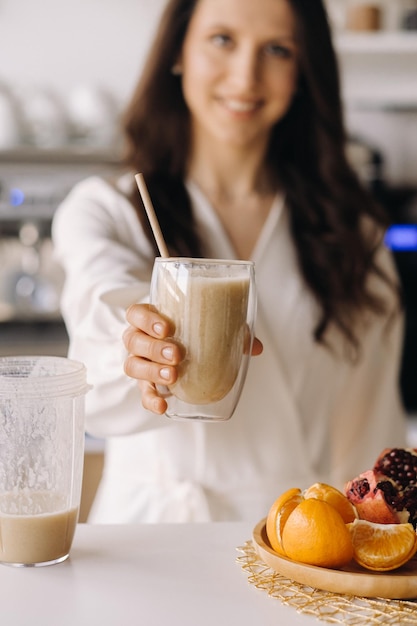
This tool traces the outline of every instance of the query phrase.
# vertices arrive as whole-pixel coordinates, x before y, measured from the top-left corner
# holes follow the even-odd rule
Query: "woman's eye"
[[[216,46],[221,47],[226,47],[230,45],[231,43],[231,37],[225,34],[216,34],[211,37],[211,40]]]
[[[293,55],[293,51],[288,47],[278,44],[274,44],[270,43],[265,48],[265,54],[272,56],[284,58],[291,58]]]

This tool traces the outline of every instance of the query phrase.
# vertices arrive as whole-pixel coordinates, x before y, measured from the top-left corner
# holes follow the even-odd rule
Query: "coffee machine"
[[[54,153],[35,151],[0,153],[0,354],[46,354],[66,355],[68,340],[60,312],[60,298],[64,279],[62,270],[54,259],[51,237],[51,226],[55,210],[76,183],[91,175],[114,175],[118,167],[117,155],[88,155],[59,152]]]

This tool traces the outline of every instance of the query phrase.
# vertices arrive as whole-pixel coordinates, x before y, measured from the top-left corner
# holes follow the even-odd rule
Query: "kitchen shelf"
[[[344,54],[417,54],[417,31],[403,32],[394,31],[392,32],[386,32],[364,33],[350,33],[346,32],[338,34],[335,38],[335,46],[339,53]]]
[[[122,161],[119,147],[104,149],[92,149],[91,147],[77,146],[64,147],[60,149],[39,148],[30,146],[22,146],[14,149],[6,150],[0,150],[0,163],[39,163],[70,164],[74,163],[81,164],[90,164],[119,165]]]
[[[414,95],[406,95],[387,93],[387,94],[357,96],[350,94],[345,94],[344,100],[351,109],[366,111],[382,111],[388,113],[399,113],[403,114],[410,113],[417,113],[417,93]]]
[[[345,31],[338,33],[335,37],[335,47],[340,60],[344,84],[344,100],[351,109],[366,111],[382,111],[390,113],[413,114],[417,113],[417,31],[383,31],[362,33]]]

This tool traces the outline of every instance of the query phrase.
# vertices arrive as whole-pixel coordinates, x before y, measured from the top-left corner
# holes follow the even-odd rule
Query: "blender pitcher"
[[[84,454],[84,407],[85,395],[90,387],[86,382],[86,370],[83,364],[63,357],[41,356],[18,357],[0,357],[0,563],[18,566],[37,566],[58,563],[68,558],[78,519],[81,494]]]

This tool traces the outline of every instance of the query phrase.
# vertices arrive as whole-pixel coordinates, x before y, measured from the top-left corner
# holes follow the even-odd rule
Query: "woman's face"
[[[298,51],[295,35],[295,17],[287,0],[198,0],[187,31],[179,61],[182,71],[182,81],[184,97],[191,114],[193,137],[197,140],[215,141],[239,149],[246,149],[258,146],[265,147],[272,127],[283,117],[290,105],[297,87],[298,65],[297,61]]]

